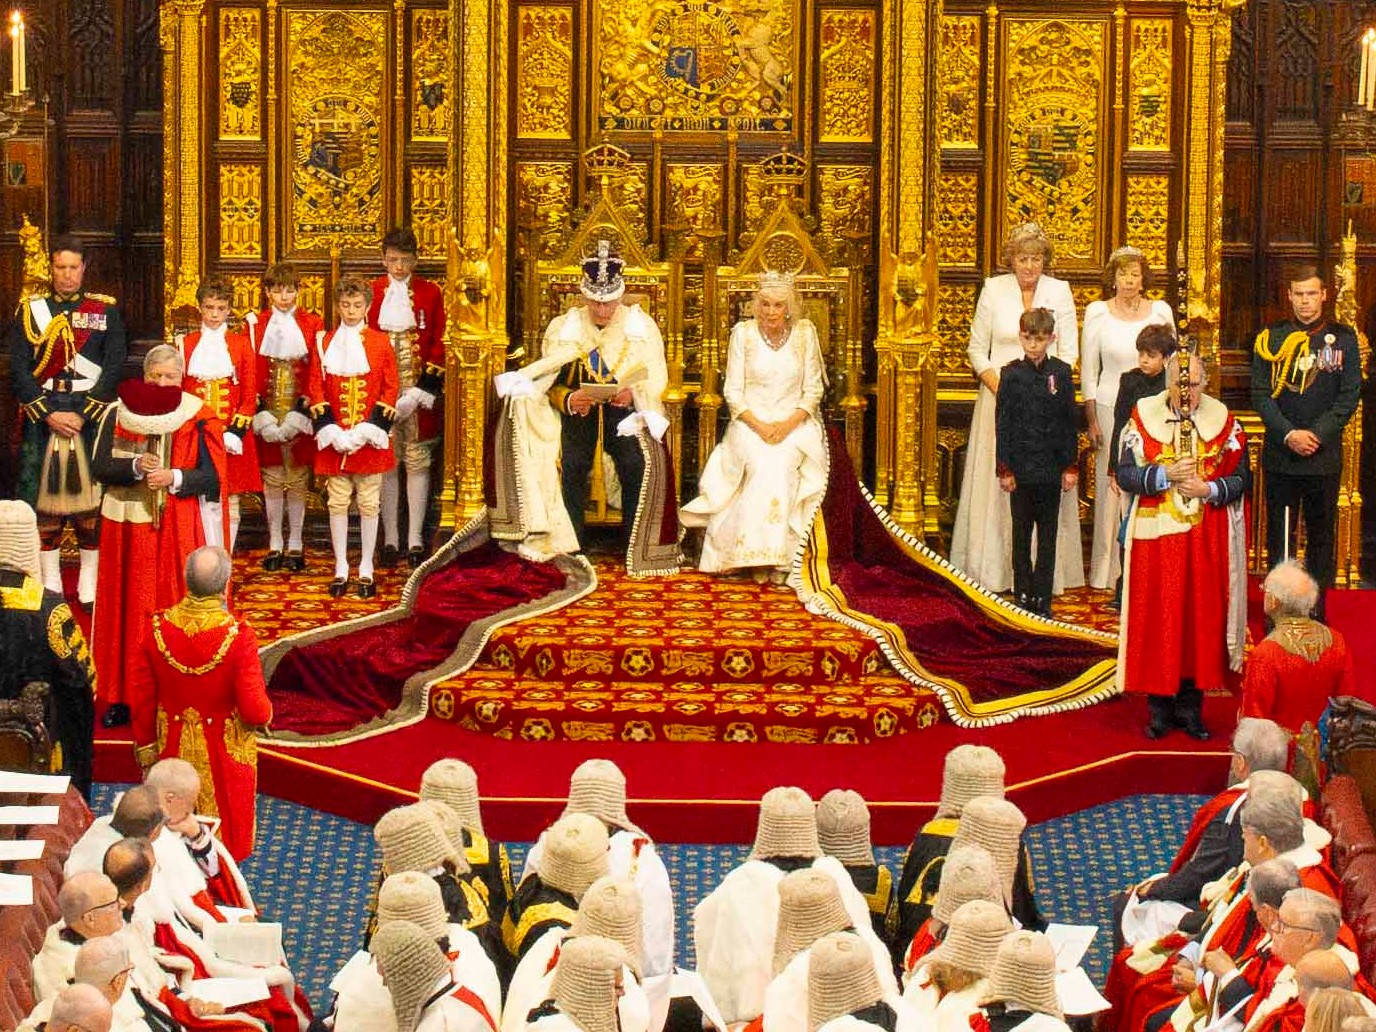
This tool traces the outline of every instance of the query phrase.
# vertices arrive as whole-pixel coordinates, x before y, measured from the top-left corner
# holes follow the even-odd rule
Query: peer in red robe
[[[236,863],[253,851],[256,794],[256,739],[253,728],[267,723],[272,718],[253,629],[229,613],[222,586],[215,594],[200,595],[190,592],[174,606],[150,616],[141,645],[130,657],[128,693],[137,758],[145,769],[161,758],[178,757],[194,766],[202,781],[196,811],[220,818],[220,838]],[[192,589],[205,587],[198,579]]]
[[[1191,359],[1188,413],[1191,430],[1188,451],[1183,447],[1181,394],[1176,358],[1167,367],[1168,391],[1140,400],[1124,432],[1117,480],[1132,499],[1124,562],[1125,586],[1117,684],[1122,691],[1146,694],[1151,707],[1146,736],[1156,739],[1178,725],[1195,738],[1208,739],[1201,717],[1202,692],[1229,686],[1229,672],[1241,671],[1246,625],[1246,499],[1251,481],[1244,431],[1222,402],[1203,394],[1204,367],[1197,358]]]
[[[1320,716],[1333,696],[1358,694],[1353,656],[1340,633],[1306,616],[1284,616],[1279,618],[1273,631],[1252,650],[1247,662],[1240,716],[1269,718],[1293,733],[1298,733],[1306,722],[1317,727]]]
[[[184,593],[184,563],[192,551],[206,542],[201,510],[203,501],[219,502],[225,478],[222,424],[197,396],[181,391],[182,363],[174,348],[164,345],[151,349],[145,361],[145,380],[128,380],[118,389],[119,401],[102,416],[92,466],[97,479],[106,486],[102,506],[102,542],[92,648],[102,700],[112,705],[105,718],[106,727],[127,722],[126,678],[132,655],[152,613],[176,604]]]

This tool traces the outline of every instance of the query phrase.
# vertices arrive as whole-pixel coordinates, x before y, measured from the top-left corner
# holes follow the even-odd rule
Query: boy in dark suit
[[[1055,316],[1050,310],[1039,308],[1022,313],[1019,331],[1024,357],[1007,364],[1001,372],[996,405],[996,464],[1001,488],[1010,494],[1013,536],[1012,544],[1015,596],[1020,607],[1050,617],[1061,492],[1075,489],[1078,479],[1078,439],[1072,370],[1066,363],[1046,353],[1055,335]],[[1036,530],[1037,552],[1035,567],[1032,558],[1032,534]]]

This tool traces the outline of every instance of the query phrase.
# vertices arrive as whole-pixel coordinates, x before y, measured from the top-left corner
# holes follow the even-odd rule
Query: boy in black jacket
[[[1046,352],[1055,335],[1055,316],[1049,309],[1039,308],[1022,313],[1018,330],[1025,357],[1009,363],[1001,370],[996,405],[996,462],[1001,488],[1010,494],[1013,536],[1012,551],[1015,596],[1020,607],[1050,617],[1061,492],[1075,489],[1078,481],[1077,413],[1071,367]],[[1034,569],[1031,552],[1033,530],[1037,537],[1037,555]]]
[[[1138,357],[1137,368],[1126,371],[1121,376],[1114,414],[1114,424],[1109,443],[1109,469],[1116,470],[1119,458],[1121,435],[1138,401],[1160,393],[1167,388],[1164,371],[1166,362],[1178,347],[1175,331],[1168,325],[1152,324],[1143,328],[1136,342]],[[1123,579],[1120,573],[1115,589],[1113,608],[1121,606]],[[1109,485],[1116,495],[1119,491],[1115,477],[1109,477]],[[1123,518],[1119,533],[1118,548],[1123,549]]]

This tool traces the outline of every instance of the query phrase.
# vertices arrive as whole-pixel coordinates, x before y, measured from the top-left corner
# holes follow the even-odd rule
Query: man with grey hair
[[[92,470],[105,487],[93,647],[102,700],[110,705],[101,721],[107,728],[129,723],[126,682],[150,615],[175,604],[185,589],[183,566],[189,553],[198,545],[223,541],[227,533],[222,506],[217,521],[209,521],[206,514],[221,503],[225,478],[224,425],[197,395],[182,391],[184,363],[176,348],[158,344],[145,355],[143,379],[121,383],[118,403],[105,412],[97,431]]]
[[[238,867],[217,834],[220,822],[215,818],[201,817],[196,812],[201,790],[201,779],[194,766],[181,758],[172,757],[157,761],[146,773],[145,784],[157,793],[164,814],[163,831],[155,843],[161,869],[169,878],[187,887],[193,893],[205,891],[217,908],[228,907],[255,912],[251,893]]]
[[[187,594],[178,604],[150,616],[141,646],[132,654],[128,676],[128,695],[132,710],[136,758],[146,771],[158,759],[177,757],[198,759],[202,798],[215,803],[221,820],[220,836],[236,863],[252,852],[256,795],[256,729],[272,719],[255,634],[249,624],[229,612],[227,598],[230,563],[227,552],[217,546],[205,546],[192,552],[186,562]],[[184,731],[190,720],[201,725],[194,739]],[[165,734],[158,734],[160,712],[165,722]]]
[[[113,1032],[113,1011],[106,997],[95,987],[84,984],[74,984],[62,989],[54,999],[50,1016],[45,1027],[45,1032]]]
[[[48,928],[42,947],[32,961],[35,1000],[49,999],[73,978],[77,951],[87,939],[116,934],[123,924],[118,890],[110,879],[98,872],[84,872],[68,877],[59,890],[57,900],[61,920]]]
[[[1264,611],[1273,623],[1273,631],[1249,654],[1240,710],[1244,716],[1268,717],[1295,734],[1307,723],[1316,726],[1331,697],[1357,694],[1354,658],[1342,635],[1311,616],[1320,596],[1318,584],[1297,561],[1287,560],[1274,567],[1264,580]]]

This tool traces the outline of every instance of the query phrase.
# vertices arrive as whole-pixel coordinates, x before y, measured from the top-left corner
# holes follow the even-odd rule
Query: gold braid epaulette
[[[1264,360],[1272,364],[1271,377],[1271,398],[1278,398],[1284,389],[1298,360],[1308,355],[1310,342],[1309,334],[1301,330],[1294,331],[1287,335],[1276,350],[1272,351],[1270,345],[1270,330],[1263,330],[1257,337],[1255,343],[1255,351]]]
[[[173,668],[182,674],[198,676],[208,673],[215,668],[223,661],[239,632],[238,622],[230,624],[229,629],[216,652],[207,663],[197,667],[190,667],[183,664],[175,658],[167,647],[162,634],[162,614],[155,614],[152,619],[154,641],[159,651]]]

